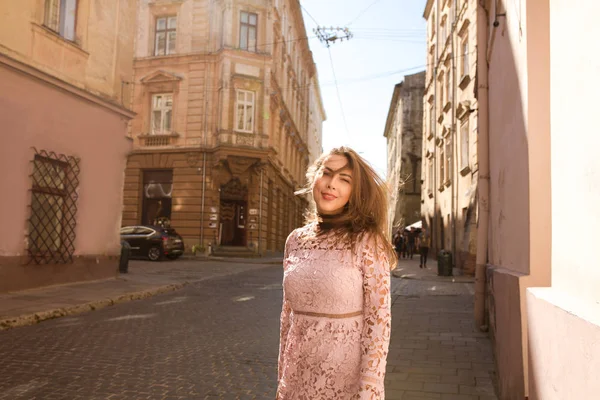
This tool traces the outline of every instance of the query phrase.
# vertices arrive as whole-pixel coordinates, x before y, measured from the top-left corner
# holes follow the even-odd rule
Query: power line
[[[381,0],[374,0],[370,5],[363,10],[351,21],[347,24],[346,25],[348,26],[355,22],[357,20],[373,6]]]
[[[335,71],[332,57],[330,48],[328,46],[328,51],[329,57],[331,64],[337,95],[338,100],[343,120],[346,132],[347,138],[350,139],[350,135],[344,110],[342,103],[338,85],[337,84],[337,79]]]
[[[305,13],[313,20],[318,27],[319,25],[319,24],[315,19],[308,11],[305,7],[300,4],[300,6]]]

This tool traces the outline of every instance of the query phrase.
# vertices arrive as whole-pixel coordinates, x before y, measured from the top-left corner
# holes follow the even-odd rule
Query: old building
[[[452,252],[455,266],[467,274],[474,274],[475,267],[478,165],[476,140],[479,122],[478,100],[481,95],[481,89],[477,84],[476,52],[477,46],[477,1],[427,0],[424,17],[427,21],[428,65],[425,84],[423,136],[422,207],[422,216],[432,235],[432,251],[434,255],[442,249]]]
[[[388,157],[387,170],[388,182],[391,194],[388,226],[393,232],[421,220],[421,170],[423,111],[423,100],[425,77],[425,71],[419,73],[405,76],[404,81],[395,86],[387,118],[384,135],[387,140],[387,153]]]
[[[0,186],[11,194],[3,197],[0,215],[3,226],[0,235],[0,292],[54,284],[116,276],[118,256],[120,251],[119,228],[121,220],[123,177],[127,154],[131,149],[131,141],[127,136],[127,124],[135,114],[126,108],[129,84],[133,75],[133,51],[135,8],[135,0],[40,0],[36,1],[3,1],[0,16],[0,120],[2,143],[0,150]]]
[[[299,3],[291,0],[265,1],[210,1],[206,0],[156,1],[142,0],[138,2],[133,108],[137,114],[131,128],[135,148],[127,163],[124,202],[123,224],[169,224],[183,236],[188,250],[197,243],[203,248],[233,246],[261,254],[282,251],[287,234],[301,223],[306,201],[293,194],[304,182],[304,171],[320,146],[310,142],[319,141],[324,117],[315,65],[308,45]]]

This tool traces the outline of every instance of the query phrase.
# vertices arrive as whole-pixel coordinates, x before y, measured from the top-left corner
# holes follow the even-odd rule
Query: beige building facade
[[[421,212],[424,225],[428,227],[432,236],[431,249],[434,256],[441,250],[451,251],[455,267],[463,273],[472,275],[475,270],[478,168],[477,151],[477,136],[479,121],[478,100],[481,95],[477,82],[477,1],[427,0],[424,14],[427,24],[427,65],[423,103],[423,123]]]
[[[388,223],[392,233],[409,225],[421,220],[421,181],[423,109],[423,100],[425,80],[425,71],[405,76],[403,81],[395,86],[386,123],[384,135],[387,141],[387,149],[388,161],[387,166],[388,174],[388,183],[390,187],[390,206]]]
[[[485,20],[480,57],[486,60],[490,70],[480,84],[489,84],[489,133],[483,132],[481,141],[489,144],[486,151],[490,157],[480,157],[480,164],[489,164],[489,189],[480,191],[488,206],[480,214],[480,226],[489,226],[479,245],[483,248],[482,269],[486,269],[487,317],[494,345],[498,369],[498,386],[501,399],[522,399],[549,400],[598,398],[600,382],[597,378],[600,365],[600,274],[591,253],[599,239],[597,229],[600,213],[595,205],[600,198],[596,178],[600,173],[600,164],[596,152],[599,143],[595,107],[599,84],[591,78],[600,65],[600,57],[595,53],[595,17],[600,11],[597,2],[579,2],[577,6],[564,0],[528,0],[515,4],[504,1],[489,1],[481,3],[480,14]],[[476,315],[479,323],[484,315]]]
[[[293,194],[304,182],[305,170],[319,148],[322,122],[325,116],[321,101],[315,65],[307,41],[299,3],[292,1],[210,1],[206,0],[156,1],[138,1],[133,108],[137,114],[130,128],[135,148],[128,160],[125,180],[123,225],[168,223],[183,236],[188,251],[196,244],[205,249],[219,247],[236,247],[260,254],[282,251],[287,234],[301,223],[306,201]]]
[[[90,0],[38,0],[34,1],[3,1],[0,16],[0,121],[3,144],[0,148],[0,185],[11,193],[3,199],[0,215],[4,228],[0,234],[0,292],[78,281],[113,277],[117,275],[120,250],[119,228],[121,220],[123,177],[127,154],[133,145],[127,135],[127,124],[135,114],[126,107],[128,82],[132,81],[135,0]]]

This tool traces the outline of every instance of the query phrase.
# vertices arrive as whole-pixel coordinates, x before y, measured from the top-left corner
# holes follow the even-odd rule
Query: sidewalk
[[[173,261],[153,262],[132,260],[129,264],[129,273],[120,275],[115,279],[111,279],[54,286],[0,294],[0,330],[29,325],[49,319],[91,311],[115,304],[149,297],[157,294],[175,290],[192,283],[251,270],[281,265],[281,258],[235,259],[190,258]]]
[[[488,334],[475,329],[473,317],[473,282],[463,282],[467,277],[438,277],[436,263],[431,263],[436,268],[420,269],[418,258],[400,260],[392,281],[392,330],[386,378],[386,400],[497,400],[494,388],[496,373],[491,343]]]
[[[399,259],[397,268],[393,272],[393,276],[404,279],[411,279],[427,281],[458,283],[471,283],[475,281],[474,277],[461,275],[448,277],[446,276],[437,276],[437,260],[429,259],[426,268],[419,268],[419,255],[415,253],[413,259]],[[455,268],[454,271],[455,274],[460,271]]]

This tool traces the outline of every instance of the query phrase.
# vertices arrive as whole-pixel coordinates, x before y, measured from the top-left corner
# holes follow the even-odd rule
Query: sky
[[[426,0],[300,0],[310,46],[317,68],[327,120],[323,124],[323,148],[325,152],[334,147],[346,145],[356,150],[384,177],[387,171],[386,139],[383,135],[394,86],[402,81],[404,76],[424,70],[426,62],[426,23],[422,16]],[[348,27],[353,36],[350,40],[331,44],[329,48],[320,42],[313,31],[317,26],[336,27]]]

